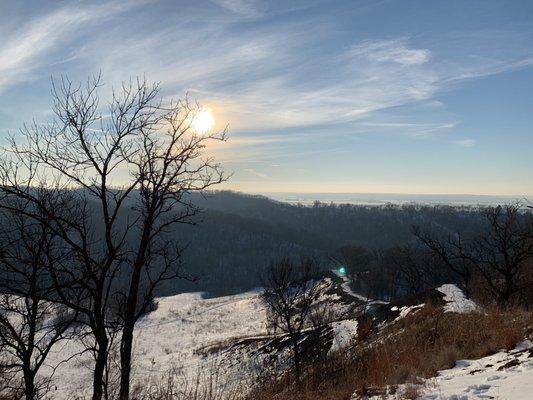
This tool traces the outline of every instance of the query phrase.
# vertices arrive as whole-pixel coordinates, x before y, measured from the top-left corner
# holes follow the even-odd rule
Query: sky
[[[161,83],[164,98],[181,98],[187,93],[213,114],[217,130],[229,125],[229,141],[209,150],[233,176],[223,187],[246,192],[303,192],[533,195],[533,1],[522,1],[425,1],[213,0],[177,1],[136,0],[92,1],[0,1],[0,139],[16,133],[24,122],[51,118],[50,79],[66,75],[77,82],[101,71],[106,89],[138,76]]]

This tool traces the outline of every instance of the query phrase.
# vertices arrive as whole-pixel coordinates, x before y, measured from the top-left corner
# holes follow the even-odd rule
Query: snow
[[[517,345],[513,351],[501,351],[490,356],[475,360],[458,360],[454,368],[440,371],[437,377],[425,380],[420,384],[401,384],[396,393],[385,396],[374,396],[370,400],[386,399],[391,400],[401,398],[401,394],[406,388],[415,386],[420,394],[419,400],[469,400],[488,399],[511,400],[529,400],[533,398],[533,342],[525,341]]]
[[[139,384],[146,385],[159,382],[167,372],[178,370],[183,382],[192,383],[200,373],[208,375],[215,372],[217,382],[222,386],[246,386],[253,383],[258,371],[268,365],[276,368],[286,362],[283,354],[279,353],[279,365],[273,366],[270,355],[256,351],[269,338],[266,327],[266,310],[261,298],[261,290],[256,290],[237,295],[206,299],[202,293],[187,293],[156,299],[157,308],[138,321],[135,330],[132,379],[133,385]],[[458,361],[455,368],[441,372],[438,377],[423,382],[424,400],[450,399],[457,400],[481,399],[485,396],[493,396],[500,399],[526,399],[525,393],[533,393],[533,358],[526,358],[533,346],[532,342],[524,342],[512,352],[501,352],[477,361],[465,360]],[[53,366],[66,359],[72,357],[68,362],[60,364],[54,374],[53,390],[48,397],[59,400],[89,397],[91,390],[92,369],[93,362],[89,354],[77,355],[83,348],[78,340],[67,340],[54,347],[47,360],[47,364]],[[462,291],[455,285],[443,285],[437,289],[444,295],[445,310],[449,312],[470,312],[476,310],[476,305],[465,297]],[[357,336],[357,320],[345,319],[331,323],[334,338],[329,352],[341,350],[350,344]],[[337,294],[327,294],[331,280],[325,280],[322,284],[321,300],[336,306],[341,316],[347,306],[336,302]],[[399,312],[398,320],[421,308],[424,304],[391,308]],[[367,305],[376,303],[352,292],[348,279],[339,275],[343,280],[342,289],[355,298],[365,301]],[[253,345],[241,346],[235,344],[244,339],[259,339]],[[516,358],[518,364],[506,368],[499,368]],[[43,367],[42,374],[51,374],[51,368]]]
[[[178,370],[181,377],[190,383],[197,377],[199,370],[207,374],[216,372],[221,386],[233,382],[242,383],[243,369],[248,372],[257,365],[252,365],[252,360],[244,355],[205,351],[213,346],[227,349],[235,340],[253,337],[263,337],[266,333],[266,312],[258,291],[243,294],[207,299],[202,298],[202,293],[187,293],[157,299],[157,309],[143,317],[137,324],[134,339],[134,366],[132,378],[133,382],[145,385],[150,382],[157,382],[168,372]],[[49,394],[51,398],[61,400],[90,394],[92,360],[89,355],[85,354],[59,366],[54,375],[54,391]],[[54,348],[48,359],[48,364],[53,365],[70,356],[74,355],[82,349],[80,342],[72,340],[64,342]]]
[[[333,330],[333,342],[330,351],[337,351],[349,345],[352,340],[356,338],[357,334],[357,329],[358,323],[354,320],[342,320],[344,321],[332,322],[331,326]]]
[[[527,400],[532,398],[533,388],[533,359],[529,351],[533,346],[532,342],[526,341],[517,346],[514,351],[502,351],[493,355],[477,360],[463,360],[453,368],[441,372],[438,377],[428,384],[429,387],[421,399],[426,400],[448,399],[453,400],[465,400],[494,398],[502,400],[506,399],[513,400]]]
[[[344,281],[341,285],[342,290],[351,296],[360,300],[364,302],[368,302],[369,300],[367,297],[363,296],[352,291],[350,287],[350,280],[343,274],[336,270],[332,270],[333,273],[343,280]]]
[[[203,293],[187,293],[156,299],[157,308],[137,321],[134,335],[133,354],[132,387],[139,385],[147,386],[160,383],[167,373],[178,373],[181,381],[189,385],[195,382],[199,374],[207,380],[216,374],[217,385],[221,387],[239,387],[244,389],[253,384],[259,372],[268,368],[282,371],[290,361],[290,348],[264,347],[274,336],[267,334],[267,313],[261,297],[262,290],[255,290],[241,294],[205,299]],[[52,374],[52,367],[60,364],[54,373],[52,389],[48,397],[59,400],[90,397],[91,391],[93,360],[89,353],[80,354],[84,348],[78,339],[61,341],[53,348],[40,372],[44,377]],[[320,301],[328,305],[328,309],[335,314],[338,322],[332,323],[333,337],[332,350],[337,350],[349,344],[357,335],[357,321],[342,319],[352,305],[337,301],[341,296],[329,290],[334,283],[327,278],[320,285]],[[118,345],[121,337],[117,337],[110,353],[113,362],[118,362]],[[111,368],[111,381],[118,378],[118,369]],[[346,281],[345,290],[351,291]],[[271,352],[277,352],[273,358]],[[353,294],[358,299],[363,297]]]
[[[343,291],[354,298],[366,303],[371,304],[387,304],[387,302],[379,300],[373,300],[360,294],[356,293],[351,289],[350,284],[350,279],[338,271],[336,270],[330,270],[344,282],[340,285]]]
[[[445,284],[436,289],[444,295],[444,301],[447,303],[444,308],[445,312],[466,313],[472,312],[477,310],[477,306],[473,301],[466,298],[462,290],[453,284]]]
[[[399,315],[397,316],[393,322],[396,322],[404,318],[409,314],[424,307],[426,303],[422,303],[422,304],[411,306],[403,306],[399,308],[395,306],[390,309],[393,311],[400,311]]]

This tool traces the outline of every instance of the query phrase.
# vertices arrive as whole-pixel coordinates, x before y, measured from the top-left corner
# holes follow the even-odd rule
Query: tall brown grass
[[[475,359],[494,353],[501,349],[508,349],[533,333],[533,313],[520,309],[501,310],[496,308],[488,309],[478,313],[464,314],[444,313],[441,308],[428,306],[387,327],[376,333],[365,332],[364,342],[360,339],[349,348],[328,357],[326,361],[319,364],[308,366],[306,373],[298,385],[288,384],[288,380],[272,379],[254,390],[248,395],[248,400],[264,400],[268,399],[287,400],[349,400],[354,393],[373,395],[380,394],[386,387],[393,388],[399,384],[415,380],[419,377],[424,378],[435,376],[438,370],[452,368],[456,359]],[[416,398],[416,390],[408,396]],[[409,398],[405,392],[402,397]]]

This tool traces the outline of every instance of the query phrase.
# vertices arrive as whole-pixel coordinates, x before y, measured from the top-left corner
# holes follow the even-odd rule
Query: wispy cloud
[[[22,82],[30,78],[33,71],[48,61],[47,57],[62,45],[72,42],[74,38],[80,35],[84,26],[93,22],[98,22],[115,14],[126,10],[140,2],[109,2],[101,5],[77,6],[65,6],[47,14],[34,18],[26,23],[4,40],[0,46],[0,91],[4,87]]]
[[[243,170],[245,171],[256,177],[267,180],[270,179],[269,175],[266,174],[253,169],[247,168]]]
[[[460,139],[462,140],[457,140],[453,142],[456,144],[462,147],[472,147],[476,145],[477,143],[477,141],[473,139]]]
[[[266,52],[256,61],[251,62],[250,66],[264,72],[250,81],[232,86],[228,91],[212,90],[208,97],[217,103],[229,105],[226,110],[228,119],[237,123],[233,127],[240,130],[261,130],[353,121],[372,112],[430,98],[438,89],[438,77],[431,67],[424,67],[426,50],[407,48],[405,40],[392,41],[388,40],[379,45],[375,42],[359,44],[356,52],[352,48],[333,57],[327,54],[314,56],[312,63],[303,62],[297,54],[300,42],[287,43],[286,37],[295,36],[286,34],[267,37],[268,43],[260,47]],[[301,77],[311,75],[313,79],[302,82]],[[238,65],[246,77],[246,66]],[[374,57],[374,50],[379,53]]]
[[[261,13],[261,3],[257,1],[253,0],[210,0],[215,4],[231,12],[247,17],[258,17]]]
[[[349,55],[357,57],[363,57],[378,63],[391,62],[406,65],[416,65],[423,64],[429,61],[431,52],[426,49],[422,49],[410,48],[406,39],[396,40],[385,40],[365,41],[359,44],[354,45],[349,52]]]
[[[115,24],[110,32],[91,32],[91,40],[82,40],[83,50],[75,53],[78,69],[95,70],[95,59],[107,82],[116,82],[132,76],[146,74],[148,78],[161,81],[170,94],[181,94],[188,91],[217,110],[220,119],[229,122],[233,131],[252,132],[358,121],[379,111],[424,101],[429,102],[438,94],[458,81],[518,68],[529,63],[529,57],[508,63],[486,60],[482,65],[471,67],[448,63],[446,70],[431,49],[415,45],[406,37],[355,41],[351,45],[326,51],[320,46],[312,44],[324,41],[324,32],[332,31],[327,22],[311,18],[307,21],[288,24],[279,23],[271,28],[253,25],[237,29],[233,18],[209,14],[203,15],[197,10],[197,14],[185,16],[150,31],[134,26]],[[0,88],[29,78],[40,65],[59,61],[45,56],[54,52],[58,47],[72,42],[80,33],[79,27],[110,18],[129,7],[130,3],[114,2],[95,6],[75,7],[68,6],[29,21],[0,47]],[[252,0],[212,0],[216,5],[241,15],[257,15],[264,12],[259,2]],[[108,40],[111,33],[115,40]]]

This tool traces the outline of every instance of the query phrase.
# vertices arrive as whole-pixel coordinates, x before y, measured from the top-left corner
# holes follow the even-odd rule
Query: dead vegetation
[[[361,338],[349,348],[337,353],[315,365],[308,365],[298,386],[289,384],[285,379],[270,379],[249,394],[248,399],[261,400],[271,399],[284,400],[349,400],[355,392],[364,396],[383,394],[385,390],[394,391],[396,385],[407,382],[416,382],[420,378],[428,378],[436,375],[437,371],[453,367],[455,360],[480,358],[504,349],[508,349],[533,333],[533,313],[522,309],[487,309],[482,312],[466,314],[444,313],[440,307],[427,306],[402,319],[379,330],[369,328],[368,321],[361,321],[360,328],[362,334],[365,330],[365,341]],[[414,399],[418,397],[418,385],[412,385],[413,391],[405,390],[398,394],[399,398]]]
[[[181,373],[179,369],[172,369],[165,374],[160,381],[146,383],[142,385],[138,384],[132,388],[131,400],[232,400],[243,399],[239,395],[242,389],[236,383],[222,381],[221,376],[218,372],[218,368],[214,366],[211,368],[203,371],[199,370],[194,379],[189,379]]]

